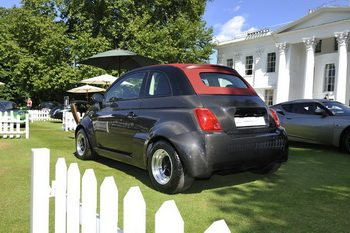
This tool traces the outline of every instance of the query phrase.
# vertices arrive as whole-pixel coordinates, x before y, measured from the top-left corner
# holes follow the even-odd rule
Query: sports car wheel
[[[148,163],[148,169],[149,175],[153,185],[157,188],[156,189],[162,192],[171,194],[176,193],[187,190],[192,184],[195,179],[187,175],[182,164],[178,155],[174,148],[170,144],[165,141],[158,141],[153,144],[149,152]]]
[[[95,152],[93,151],[92,150],[89,141],[85,132],[84,129],[80,129],[77,133],[76,136],[76,151],[75,156],[80,159],[83,160],[90,160],[95,158],[96,156]]]
[[[341,147],[348,153],[350,153],[350,130],[348,129],[343,135],[341,141]]]

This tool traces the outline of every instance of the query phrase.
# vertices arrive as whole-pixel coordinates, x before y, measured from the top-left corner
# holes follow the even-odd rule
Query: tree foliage
[[[62,102],[63,96],[68,94],[65,91],[75,86],[79,80],[106,73],[106,71],[90,66],[76,66],[77,62],[98,53],[111,49],[120,48],[129,50],[161,61],[165,63],[200,63],[207,62],[212,51],[212,29],[207,27],[202,19],[207,0],[86,0],[82,1],[70,0],[22,0],[22,7],[8,9],[0,8],[0,81],[7,84],[0,87],[0,99],[12,99],[21,104],[30,96],[37,103],[41,101],[54,100]]]

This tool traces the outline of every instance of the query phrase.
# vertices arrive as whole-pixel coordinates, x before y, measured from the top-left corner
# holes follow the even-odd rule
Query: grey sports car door
[[[324,108],[316,103],[298,103],[293,105],[290,111],[286,115],[283,119],[282,124],[285,128],[289,138],[296,141],[317,143],[328,144],[332,144],[333,130],[334,128],[333,123],[334,121],[333,116],[325,115],[319,115],[315,113],[315,109]]]

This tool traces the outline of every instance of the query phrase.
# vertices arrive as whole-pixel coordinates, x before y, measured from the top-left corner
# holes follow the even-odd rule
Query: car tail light
[[[205,108],[197,108],[194,110],[198,123],[202,130],[207,131],[220,131],[222,130],[221,126],[219,122],[215,116],[209,109]]]
[[[274,119],[275,123],[277,127],[281,127],[281,124],[278,116],[275,110],[274,110],[270,108],[271,109],[269,109]]]

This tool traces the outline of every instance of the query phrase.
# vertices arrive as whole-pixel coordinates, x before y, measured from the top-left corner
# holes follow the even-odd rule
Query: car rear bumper
[[[287,137],[283,130],[277,130],[276,132],[267,134],[259,135],[233,136],[221,133],[213,134],[182,135],[182,136],[176,139],[176,143],[173,145],[181,145],[177,147],[177,149],[187,171],[192,176],[198,178],[203,178],[208,177],[215,171],[224,171],[229,170],[237,172],[264,166],[272,162],[286,162],[288,157],[288,142]]]

